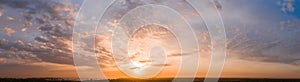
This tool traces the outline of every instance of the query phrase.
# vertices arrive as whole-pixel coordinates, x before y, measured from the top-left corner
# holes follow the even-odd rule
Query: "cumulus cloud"
[[[25,50],[29,50],[33,49],[33,48],[29,46],[24,46],[29,44],[23,44],[25,43],[20,40],[18,40],[14,42],[9,42],[5,39],[1,39],[0,45],[1,45],[0,50],[0,52],[1,50],[0,55],[2,62],[0,62],[2,64],[19,64],[31,62],[38,61],[40,61],[40,59],[36,57],[37,56],[30,53],[32,52],[23,51]]]
[[[4,27],[3,29],[6,33],[7,36],[12,36],[10,35],[16,31],[14,30],[13,29],[8,27]]]
[[[6,61],[6,62],[11,60],[20,59],[39,62],[40,61],[55,63],[66,64],[73,64],[72,57],[72,51],[71,47],[72,41],[71,42],[72,32],[72,25],[74,18],[76,12],[72,5],[68,5],[61,2],[54,1],[32,0],[1,0],[0,2],[1,8],[9,10],[13,10],[16,12],[23,12],[19,16],[24,18],[23,24],[18,26],[23,27],[19,30],[22,32],[29,31],[26,29],[31,29],[30,32],[37,33],[33,35],[30,33],[24,34],[30,36],[30,38],[19,38],[18,42],[12,42],[13,38],[4,38],[1,43],[1,55],[2,61]],[[10,28],[6,27],[3,29],[9,37],[13,33],[18,36],[23,34],[18,32],[14,29],[20,29],[16,26],[11,26]],[[15,20],[11,16],[7,16],[7,20]],[[17,19],[22,19],[21,17]],[[2,14],[2,9],[1,12]]]

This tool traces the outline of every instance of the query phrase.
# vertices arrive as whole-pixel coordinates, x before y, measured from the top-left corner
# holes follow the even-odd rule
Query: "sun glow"
[[[146,63],[142,63],[135,61],[131,62],[134,63],[132,64],[138,68],[142,68],[148,66],[148,64]],[[150,61],[150,63],[151,63],[151,62]]]
[[[127,67],[128,67],[128,71],[127,74],[133,74],[133,76],[140,76],[137,78],[149,78],[157,76],[162,69],[169,63],[167,56],[169,54],[178,52],[179,48],[177,41],[175,37],[168,29],[164,27],[159,25],[154,24],[152,25],[147,25],[135,30],[130,37],[128,44],[128,54],[130,61],[130,62]]]

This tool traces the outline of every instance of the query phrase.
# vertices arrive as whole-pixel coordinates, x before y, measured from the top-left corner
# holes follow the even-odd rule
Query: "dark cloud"
[[[1,6],[9,7],[14,9],[25,10],[26,10],[27,15],[25,16],[31,16],[35,14],[39,14],[44,13],[43,15],[48,15],[53,19],[62,19],[62,15],[58,9],[57,11],[57,8],[62,7],[64,7],[64,5],[60,3],[52,1],[33,0],[1,0],[0,2]]]
[[[24,21],[23,28],[35,28],[39,30],[30,30],[30,32],[35,32],[38,34],[33,35],[32,34],[30,38],[26,38],[20,39],[24,41],[22,44],[10,41],[8,40],[13,38],[4,39],[9,41],[4,41],[0,43],[1,47],[0,46],[1,52],[1,58],[7,59],[7,60],[11,59],[18,58],[26,60],[38,61],[42,61],[54,63],[69,64],[73,64],[72,57],[72,52],[71,47],[72,41],[72,24],[74,19],[75,13],[75,8],[71,8],[65,4],[61,2],[56,1],[30,0],[1,0],[0,3],[1,8],[9,10],[11,9],[22,14],[18,14],[25,19]],[[31,55],[33,59],[25,58],[29,55]],[[34,40],[27,40],[31,38]],[[70,22],[64,22],[68,20]],[[10,27],[13,28],[18,28],[16,27]],[[15,35],[20,34],[19,32]],[[10,31],[9,35],[12,33]],[[9,29],[5,29],[9,31]],[[17,18],[20,19],[22,18]]]
[[[133,68],[128,68],[132,70],[136,69],[140,69],[140,67],[131,67]]]
[[[167,66],[171,66],[173,64],[153,64],[153,66],[158,66],[159,67],[164,66],[162,67]]]
[[[167,55],[168,57],[172,57],[183,56],[194,55],[192,54],[197,52],[196,50],[195,52],[187,53],[175,53]]]
[[[218,0],[214,0],[215,5],[217,9],[222,10],[222,6]]]

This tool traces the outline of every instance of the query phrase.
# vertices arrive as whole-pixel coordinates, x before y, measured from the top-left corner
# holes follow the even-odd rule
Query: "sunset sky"
[[[245,78],[300,78],[300,0],[218,0],[218,8],[225,26],[226,36],[227,55],[223,71],[220,77]],[[73,78],[78,78],[74,64],[72,49],[72,41],[74,22],[83,2],[82,0],[0,0],[0,77],[22,78],[27,77],[50,77]],[[168,77],[175,77],[180,65],[181,57],[188,57],[191,61],[199,59],[194,57],[195,53],[199,51],[200,59],[199,68],[197,72],[197,77],[205,77],[210,63],[211,48],[212,47],[208,30],[204,22],[201,18],[201,14],[199,14],[184,0],[118,0],[108,8],[97,27],[95,40],[95,50],[90,50],[90,47],[94,45],[89,43],[95,39],[90,37],[93,33],[88,32],[75,36],[80,36],[83,43],[79,43],[85,50],[77,52],[92,53],[95,51],[98,63],[107,78],[126,78],[131,77],[119,70],[114,59],[124,59],[124,56],[113,56],[112,51],[111,42],[113,34],[117,34],[116,30],[133,30],[133,27],[123,25],[119,26],[118,22],[137,23],[133,20],[122,19],[129,11],[143,5],[150,4],[155,4],[168,6],[178,12],[190,25],[196,34],[199,49],[195,49],[190,52],[180,53],[180,43],[174,34],[166,28],[173,28],[163,24],[151,25],[145,25],[140,29],[136,30],[130,35],[123,35],[129,39],[128,44],[128,55],[134,65],[128,65],[127,61],[122,61],[123,65],[129,70],[133,70],[135,74],[146,75],[154,71],[148,71],[142,70],[148,67],[155,70],[158,67],[163,67],[162,71],[155,77],[159,78]],[[166,14],[172,16],[168,22],[175,25],[179,20],[171,14]],[[76,68],[91,69],[87,66],[80,66]],[[88,24],[91,22],[82,21],[81,24]],[[191,70],[182,70],[187,73]],[[161,15],[162,19],[166,15]],[[178,29],[185,30],[183,27]],[[184,62],[187,63],[196,63],[194,62]],[[80,28],[84,30],[89,28]],[[160,17],[159,14],[154,16]],[[88,76],[85,78],[93,78]]]

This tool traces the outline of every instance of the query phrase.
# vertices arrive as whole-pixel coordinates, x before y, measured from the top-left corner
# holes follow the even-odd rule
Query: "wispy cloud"
[[[286,10],[285,12],[293,12],[293,0],[283,0],[282,5],[275,4],[275,2],[268,4],[262,2],[258,0],[252,1],[254,3],[261,3],[254,5],[246,5],[242,7],[230,7],[230,5],[237,5],[243,3],[247,3],[247,1],[243,1],[233,2],[222,1],[224,7],[222,12],[228,38],[227,42],[228,52],[229,57],[235,57],[246,60],[255,61],[267,62],[276,63],[281,63],[293,65],[299,65],[299,60],[300,56],[298,55],[300,52],[296,50],[300,49],[298,41],[300,40],[295,31],[299,30],[299,26],[297,22],[300,19],[293,17],[289,14],[282,13],[280,8],[276,8],[283,5]],[[254,15],[255,12],[250,12],[253,11],[260,12]],[[237,17],[235,13],[239,13]],[[271,13],[274,15],[270,16],[270,14]],[[252,8],[249,7],[252,6]]]

